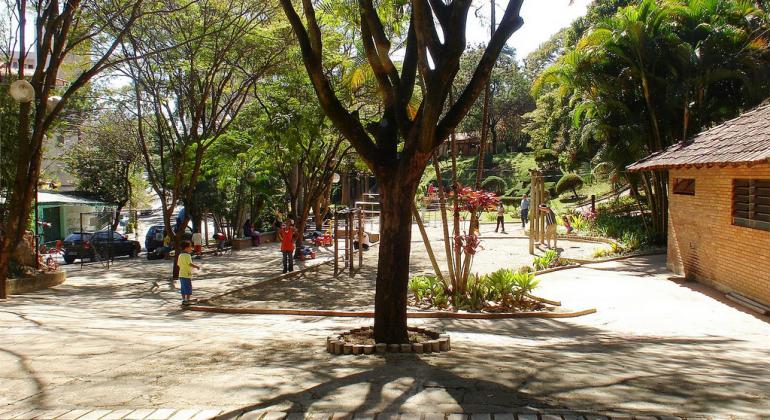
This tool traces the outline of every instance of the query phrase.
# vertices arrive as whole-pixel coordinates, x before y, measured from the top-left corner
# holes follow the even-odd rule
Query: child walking
[[[180,289],[182,297],[182,305],[186,306],[190,304],[192,293],[192,268],[199,269],[198,265],[192,263],[192,258],[191,253],[193,249],[190,241],[186,240],[182,242],[182,248],[183,252],[179,255],[177,263],[179,270]]]
[[[293,272],[293,266],[295,243],[297,232],[296,228],[293,227],[293,220],[287,219],[281,227],[278,233],[281,244],[281,250],[283,258],[283,273]]]

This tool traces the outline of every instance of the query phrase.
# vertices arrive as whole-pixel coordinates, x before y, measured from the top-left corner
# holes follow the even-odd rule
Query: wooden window
[[[673,189],[674,194],[685,195],[695,195],[695,179],[687,178],[674,178]]]
[[[755,179],[735,179],[733,182],[733,224],[739,226],[756,229],[770,231],[770,179],[761,180]]]

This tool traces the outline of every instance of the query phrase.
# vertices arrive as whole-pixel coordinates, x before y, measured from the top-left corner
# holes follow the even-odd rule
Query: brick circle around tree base
[[[398,344],[387,344],[383,343],[369,344],[361,344],[350,342],[349,338],[353,335],[369,335],[373,334],[373,327],[362,327],[328,337],[326,341],[327,350],[330,354],[339,355],[365,355],[389,353],[414,353],[421,354],[445,352],[451,350],[451,344],[449,336],[429,329],[416,327],[407,327],[408,332],[422,335],[426,338],[421,341],[417,342]]]

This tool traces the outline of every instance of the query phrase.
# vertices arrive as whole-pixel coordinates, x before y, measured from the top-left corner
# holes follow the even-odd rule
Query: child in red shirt
[[[287,219],[281,226],[281,228],[278,232],[278,236],[281,242],[281,251],[283,255],[283,273],[292,272],[293,270],[293,256],[297,231],[293,226],[293,220]]]

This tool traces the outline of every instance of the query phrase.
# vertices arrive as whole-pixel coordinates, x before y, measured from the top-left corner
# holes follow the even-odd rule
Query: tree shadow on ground
[[[285,350],[254,357],[253,361],[285,376],[296,371],[297,378],[289,383],[279,381],[268,383],[259,379],[238,386],[239,390],[253,386],[265,398],[261,401],[227,413],[221,418],[230,418],[249,411],[323,412],[338,411],[363,413],[380,412],[437,412],[441,413],[508,412],[524,409],[555,410],[573,409],[593,414],[611,411],[633,414],[681,415],[737,413],[755,415],[770,411],[770,379],[758,373],[770,368],[762,349],[744,347],[740,341],[723,338],[676,338],[619,336],[591,327],[564,325],[562,321],[546,320],[539,322],[514,320],[508,341],[486,338],[484,334],[503,332],[488,329],[496,323],[482,323],[467,332],[459,322],[447,322],[447,328],[453,336],[453,351],[438,355],[392,354],[381,356],[334,356],[307,349]]]

